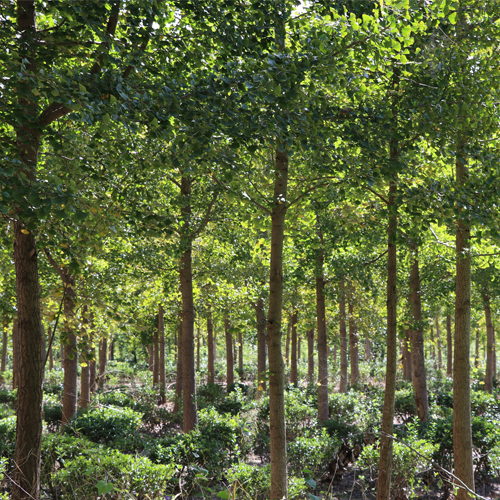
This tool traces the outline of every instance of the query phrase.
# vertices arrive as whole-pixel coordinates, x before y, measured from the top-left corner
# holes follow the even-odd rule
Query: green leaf
[[[106,115],[103,115],[102,119],[104,124],[107,125],[110,123],[110,117],[108,113],[104,114]]]
[[[316,481],[311,478],[307,479],[306,478],[305,482],[314,489],[316,488],[316,483],[317,485]]]
[[[98,491],[98,495],[102,495],[108,493],[110,493],[114,488],[114,487],[112,483],[108,483],[104,480],[100,480],[96,485]]]
[[[222,490],[224,491],[220,491],[217,495],[217,497],[222,498],[224,500],[228,500],[230,497],[230,495],[228,491]]]
[[[448,18],[451,24],[456,24],[456,20],[457,14],[458,13],[454,12],[448,16]]]

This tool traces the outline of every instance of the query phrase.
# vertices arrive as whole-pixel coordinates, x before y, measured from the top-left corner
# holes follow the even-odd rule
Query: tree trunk
[[[425,362],[421,299],[421,290],[419,268],[418,249],[414,241],[410,240],[410,248],[413,254],[412,258],[410,276],[410,300],[412,312],[411,351],[411,357],[413,377],[413,386],[415,398],[415,403],[419,419],[423,422],[427,421],[429,412],[427,386]]]
[[[494,336],[491,315],[490,299],[487,293],[483,292],[482,294],[486,325],[487,336],[486,359],[485,389],[485,391],[493,394],[494,361]]]
[[[291,323],[289,320],[287,326],[286,342],[285,355],[286,364],[287,368],[289,366],[290,358],[289,353],[290,355],[290,339]]]
[[[192,264],[192,237],[190,225],[191,211],[191,181],[186,177],[182,177],[181,184],[181,194],[185,203],[182,209],[183,224],[181,230],[181,240],[182,255],[179,274],[182,299],[182,355],[183,385],[183,431],[187,433],[195,428],[197,424],[196,393],[195,361],[194,346],[194,310]]]
[[[459,215],[456,228],[456,276],[454,366],[453,383],[453,434],[455,474],[467,487],[474,491],[474,480],[472,450],[471,412],[470,387],[470,329],[471,307],[471,272],[470,249],[470,231],[469,222],[466,217]],[[465,155],[463,146],[459,145],[457,149],[456,172],[456,182],[460,186],[466,183],[468,175],[467,168],[462,159]],[[458,491],[457,500],[469,500],[469,493],[457,483]]]
[[[80,408],[88,408],[91,399],[90,384],[90,354],[89,337],[87,331],[88,324],[87,311],[87,307],[85,304],[82,309],[82,316],[81,320],[82,324],[82,336],[85,346],[85,347],[81,352],[81,372],[80,395]]]
[[[40,468],[42,421],[42,391],[44,368],[41,350],[42,328],[40,312],[40,291],[36,243],[32,232],[27,230],[22,222],[14,221],[14,258],[16,277],[17,302],[16,343],[13,347],[17,352],[15,370],[13,374],[18,391],[16,434],[14,461],[16,465],[14,469],[11,493],[12,500],[38,499],[40,494]],[[16,131],[17,150],[23,166],[19,168],[19,174],[24,174],[30,179],[35,179],[38,156],[38,142],[40,131],[33,122],[37,117],[39,112],[35,95],[29,101],[24,98],[19,98],[19,104],[24,107],[24,122]],[[18,59],[24,66],[23,72],[33,75],[36,71],[34,48],[38,46],[36,31],[36,15],[35,2],[31,0],[17,0],[17,26],[19,54]],[[26,83],[20,83],[28,93],[31,78],[26,78]],[[18,216],[24,215],[19,211]]]
[[[316,302],[317,324],[318,346],[318,418],[320,422],[328,420],[329,416],[328,381],[328,353],[326,325],[325,284],[323,266],[324,261],[323,244],[323,236],[320,227],[318,230],[321,243],[321,250],[317,253],[316,260]]]
[[[412,381],[411,353],[409,348],[410,342],[410,333],[409,329],[404,329],[405,337],[403,341],[403,375],[404,379],[408,381]]]
[[[62,421],[63,425],[67,424],[76,413],[77,409],[78,395],[78,360],[77,339],[75,333],[75,300],[76,296],[75,289],[75,277],[65,268],[61,271],[64,287],[64,311],[65,317],[64,348],[64,379]]]
[[[270,435],[271,457],[271,500],[280,500],[288,497],[287,488],[287,465],[284,387],[284,378],[285,372],[282,353],[282,318],[283,296],[283,253],[284,231],[287,205],[288,157],[286,151],[281,151],[278,145],[276,153],[276,165],[272,215],[270,270],[270,284],[269,307],[267,322],[267,334],[269,361]]]
[[[158,320],[159,342],[159,373],[160,395],[160,404],[166,404],[166,385],[165,362],[165,342],[164,319],[164,312],[163,308],[161,304],[159,304],[158,313]]]
[[[18,387],[19,375],[19,344],[18,321],[15,317],[13,321],[12,334],[13,355],[12,360],[13,371],[12,384],[12,388],[13,390]]]
[[[238,340],[238,347],[239,353],[238,360],[238,364],[240,379],[244,380],[243,358],[243,335],[241,330],[239,331]]]
[[[2,353],[0,371],[1,373],[0,380],[2,384],[4,383],[4,379],[3,375],[6,369],[7,350],[8,338],[8,322],[7,318],[5,318],[3,323],[2,340]]]
[[[148,370],[152,372],[153,374],[154,370],[154,346],[153,344],[149,344],[147,347],[148,357]]]
[[[430,330],[431,350],[431,355],[433,362],[433,368],[436,372],[437,370],[436,351],[436,345],[433,326],[431,324]]]
[[[298,382],[297,377],[297,330],[298,312],[295,308],[292,315],[291,338],[291,363],[290,382],[293,386],[297,387]]]
[[[359,357],[358,340],[358,336],[356,330],[354,315],[354,306],[350,300],[348,307],[349,313],[349,331],[350,353],[351,376],[350,383],[353,388],[359,381]]]
[[[258,386],[263,390],[257,392],[257,396],[259,399],[262,392],[266,390],[266,382],[265,380],[266,370],[266,319],[263,298],[259,298],[256,309],[258,350]]]
[[[158,323],[154,329],[153,338],[153,385],[158,385],[160,378],[160,364],[159,357],[160,359],[159,344],[159,340]]]
[[[183,360],[182,351],[182,337],[183,333],[182,320],[178,326],[177,352],[177,360],[176,383],[176,393],[173,412],[174,414],[180,412],[180,403],[183,399],[183,369],[182,364]]]
[[[299,335],[297,338],[297,357],[299,363],[301,360],[301,338]]]
[[[103,338],[99,343],[99,367],[98,386],[101,391],[104,389],[104,384],[106,375],[107,355],[107,339]]]
[[[314,327],[307,331],[308,353],[308,383],[310,384],[314,383],[315,379],[314,353]]]
[[[397,344],[397,250],[396,245],[397,223],[397,207],[395,199],[397,191],[396,175],[394,173],[389,190],[388,210],[389,214],[388,229],[388,263],[387,286],[387,354],[385,392],[381,431],[380,448],[379,473],[377,492],[377,500],[388,500],[390,497],[392,466],[394,408],[395,404],[395,391],[398,353]],[[391,144],[391,159],[397,159],[397,149]]]
[[[109,361],[114,361],[115,339],[113,338],[112,337],[110,341],[109,352]]]
[[[439,322],[439,318],[437,315],[435,319],[436,331],[437,346],[438,360],[438,368],[441,372],[442,366],[442,346],[440,332]]]
[[[341,359],[340,380],[339,393],[345,393],[347,389],[348,371],[347,346],[346,312],[345,301],[345,282],[343,278],[340,284],[339,317],[340,355]]]
[[[52,335],[52,331],[50,327],[49,326],[48,332],[48,336],[50,344],[49,345],[48,355],[49,365],[49,371],[52,371],[54,367],[53,347],[53,338],[51,343],[50,340]]]
[[[372,358],[371,349],[371,344],[370,340],[368,336],[366,336],[365,341],[365,361],[370,362]]]
[[[452,336],[451,319],[451,315],[447,313],[447,376],[452,378],[453,358],[453,349]]]
[[[196,371],[199,372],[200,370],[200,336],[201,338],[200,331],[200,326],[198,325],[197,333],[196,350]]]
[[[232,336],[229,332],[230,325],[229,322],[229,318],[225,315],[224,322],[225,331],[226,347],[226,370],[227,368],[226,376],[226,380],[227,386],[234,383],[234,363],[232,345]]]
[[[215,384],[214,369],[215,347],[213,335],[213,331],[212,314],[210,308],[207,313],[207,337],[208,359],[208,365],[207,384]]]

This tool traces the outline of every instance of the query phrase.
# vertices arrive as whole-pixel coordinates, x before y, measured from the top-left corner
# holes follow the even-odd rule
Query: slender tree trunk
[[[227,386],[234,383],[234,362],[232,346],[232,336],[229,332],[230,325],[229,322],[229,318],[226,316],[224,319],[225,334],[226,344],[226,367],[227,371],[226,374],[226,378]]]
[[[153,342],[153,385],[158,385],[160,380],[160,364],[159,339],[158,324],[154,327]]]
[[[284,378],[285,372],[282,353],[282,317],[283,295],[283,253],[284,231],[287,203],[288,165],[288,157],[285,151],[280,151],[279,145],[276,152],[276,165],[272,215],[270,270],[270,284],[269,307],[267,322],[267,335],[269,359],[270,435],[271,457],[271,489],[270,496],[271,500],[280,500],[288,497],[287,488],[287,465],[284,387]]]
[[[12,364],[13,368],[12,387],[13,390],[18,387],[19,371],[19,348],[18,325],[18,321],[15,317],[13,321],[12,332],[12,342],[13,348]]]
[[[452,336],[451,319],[451,315],[447,313],[447,376],[452,378],[453,360],[453,347]]]
[[[291,339],[291,362],[290,383],[296,387],[298,383],[297,376],[297,330],[298,312],[295,308],[292,316]]]
[[[494,336],[491,315],[490,299],[487,293],[483,292],[482,294],[486,325],[487,337],[486,360],[485,389],[486,392],[493,393],[494,362]]]
[[[442,347],[440,331],[439,322],[439,318],[437,315],[435,319],[436,331],[437,346],[438,360],[438,368],[441,372],[442,366]]]
[[[328,353],[326,323],[325,284],[323,266],[324,261],[323,244],[323,236],[320,226],[318,231],[321,244],[321,248],[316,257],[316,303],[318,346],[318,418],[320,422],[328,420],[329,416],[328,377]]]
[[[49,347],[48,357],[49,363],[49,371],[52,371],[54,368],[54,364],[53,347],[52,342]],[[52,334],[51,331],[50,327],[48,331],[49,335],[49,340]]]
[[[200,370],[200,336],[201,338],[200,332],[200,328],[198,324],[197,334],[196,349],[196,371],[199,372]]]
[[[350,352],[351,376],[350,383],[353,388],[359,381],[359,357],[358,340],[358,336],[356,330],[354,315],[354,305],[350,301],[348,306],[349,314],[349,330]]]
[[[105,378],[106,376],[107,354],[107,339],[103,338],[99,343],[99,367],[98,386],[101,391],[104,389]]]
[[[259,298],[256,309],[257,323],[258,351],[258,387],[262,388],[262,391],[257,391],[257,396],[260,400],[260,394],[266,390],[266,383],[265,379],[266,369],[266,320],[264,305],[264,299]]]
[[[413,318],[411,336],[411,355],[413,378],[413,386],[418,417],[423,422],[427,421],[429,412],[424,350],[424,341],[422,319],[421,296],[421,291],[419,267],[418,253],[418,249],[414,241],[410,241],[410,247],[413,254],[413,259],[411,263],[410,280],[410,300]]]
[[[210,308],[207,313],[207,337],[208,359],[208,365],[207,384],[214,384],[215,380],[214,373],[215,373],[214,368],[215,348],[213,336],[213,331],[212,314]]]
[[[182,337],[183,333],[182,320],[178,326],[177,349],[177,361],[176,384],[176,393],[173,412],[174,414],[180,412],[180,402],[183,401],[183,369],[182,364],[183,360],[182,351],[183,346],[182,343]]]
[[[243,335],[241,330],[239,331],[238,340],[238,345],[239,353],[238,360],[239,366],[238,364],[239,369],[240,379],[244,380],[243,358]]]
[[[409,329],[404,329],[405,337],[403,341],[403,376],[405,380],[410,381],[412,380],[412,372],[411,359],[411,355],[409,347],[410,343],[410,333]]]
[[[110,339],[109,354],[109,361],[114,361],[115,339],[113,338]]]
[[[87,330],[88,324],[87,311],[87,307],[85,304],[82,309],[82,317],[81,321],[82,325],[82,336],[85,346],[80,355],[81,357],[81,372],[80,395],[80,408],[88,408],[91,399],[90,382],[90,369],[89,338]]]
[[[308,357],[308,383],[310,384],[314,383],[315,379],[314,353],[314,328],[311,328],[307,333]]]
[[[497,377],[497,369],[496,346],[495,330],[494,326],[492,327],[493,333],[493,353],[494,357],[493,364],[493,377],[495,381]]]
[[[64,288],[64,309],[65,319],[64,352],[64,381],[62,419],[63,425],[67,424],[72,417],[76,414],[78,398],[78,360],[77,339],[75,333],[76,328],[75,321],[75,279],[73,275],[65,269],[62,269],[61,276],[63,280]]]
[[[475,487],[474,480],[472,451],[471,411],[470,388],[470,329],[471,307],[471,272],[470,249],[470,229],[467,217],[459,214],[456,229],[456,283],[455,306],[455,334],[453,388],[454,407],[453,418],[453,434],[455,475],[469,488],[474,491]],[[465,155],[463,146],[459,145],[457,149],[456,172],[456,180],[459,187],[467,182],[468,173],[467,168],[462,159]],[[459,490],[456,496],[458,500],[469,500],[469,493],[458,485]]]
[[[3,322],[2,341],[2,351],[1,364],[0,369],[1,375],[0,379],[2,384],[4,383],[4,379],[3,375],[6,369],[7,350],[8,342],[8,321],[6,317]]]
[[[365,361],[370,362],[372,359],[371,348],[371,344],[370,340],[368,336],[366,336],[365,339]]]
[[[436,372],[437,370],[436,351],[435,343],[434,331],[433,327],[431,324],[430,330],[431,350],[431,355],[433,362],[433,368]]]
[[[154,346],[153,344],[149,344],[147,347],[148,357],[148,370],[152,372],[153,374],[154,370]]]
[[[297,338],[297,354],[298,362],[302,361],[301,360],[301,338],[299,335]]]
[[[286,361],[286,365],[287,367],[289,366],[290,358],[289,353],[290,355],[290,339],[291,323],[289,320],[287,326],[286,342],[285,357]]]
[[[183,225],[181,229],[181,247],[183,251],[179,272],[182,301],[182,345],[183,395],[183,431],[187,433],[195,428],[197,424],[196,393],[195,361],[194,348],[194,310],[192,264],[192,237],[190,224],[191,212],[191,179],[182,176],[181,185],[181,194],[185,203],[182,209]]]
[[[393,174],[389,190],[389,196],[388,209],[389,213],[388,230],[388,264],[387,287],[387,358],[385,392],[381,431],[380,447],[379,476],[377,490],[377,500],[389,500],[390,496],[392,465],[394,408],[398,350],[397,349],[397,250],[396,246],[397,222],[397,207],[395,199],[397,191],[397,183],[395,174]],[[397,149],[391,144],[391,159],[397,159]]]
[[[475,338],[475,350],[474,363],[476,368],[480,367],[479,366],[479,358],[480,344],[479,329],[476,329]]]
[[[340,315],[339,322],[340,350],[341,364],[339,393],[345,393],[347,389],[348,371],[347,346],[346,312],[345,295],[345,282],[343,278],[340,284],[339,317]]]
[[[160,400],[160,404],[166,404],[166,385],[165,362],[165,342],[164,319],[164,312],[163,308],[161,304],[159,304],[158,313],[158,320],[159,342],[159,366]]]

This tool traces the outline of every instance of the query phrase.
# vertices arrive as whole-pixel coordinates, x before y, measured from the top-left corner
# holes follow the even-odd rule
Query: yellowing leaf
[[[259,385],[257,388],[258,391],[263,391],[263,389],[262,385]]]
[[[60,247],[65,248],[69,248],[69,246],[67,244],[63,243],[62,244],[61,242]]]
[[[22,233],[27,235],[28,233],[29,235],[30,231],[26,229],[22,229],[21,231]]]

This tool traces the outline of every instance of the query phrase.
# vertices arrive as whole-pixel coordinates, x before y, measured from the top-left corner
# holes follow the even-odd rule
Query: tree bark
[[[214,354],[215,346],[213,336],[213,331],[212,314],[210,308],[207,313],[207,337],[208,359],[208,365],[207,384],[215,384],[215,379],[214,372],[215,374],[214,361],[215,356]]]
[[[201,337],[200,332],[200,328],[198,324],[197,334],[196,347],[196,371],[199,372],[200,370],[200,341]]]
[[[349,331],[350,353],[351,376],[350,383],[353,388],[359,381],[359,357],[358,340],[358,336],[356,330],[354,315],[354,307],[352,301],[350,301],[348,306],[349,314]]]
[[[187,433],[195,428],[197,424],[196,393],[195,361],[194,348],[194,310],[192,264],[192,239],[190,219],[191,215],[191,180],[183,176],[181,180],[181,194],[184,200],[184,205],[182,209],[182,218],[183,222],[180,239],[182,251],[179,274],[182,299],[182,359],[183,381],[183,431]]]
[[[328,420],[329,416],[328,377],[328,353],[326,323],[325,284],[323,266],[324,262],[323,239],[321,228],[318,228],[319,237],[321,242],[321,249],[316,256],[316,304],[317,324],[318,346],[318,418],[320,422]]]
[[[413,387],[418,418],[423,422],[427,422],[429,410],[425,362],[423,329],[422,320],[421,295],[420,275],[419,270],[418,249],[415,243],[411,239],[410,244],[410,248],[413,254],[413,259],[411,263],[410,280],[410,300],[412,312],[411,351],[411,355],[413,378]]]
[[[82,309],[82,336],[85,346],[85,347],[81,352],[81,372],[80,395],[80,408],[88,408],[91,399],[90,382],[90,355],[89,336],[87,330],[88,324],[89,322],[87,316],[87,307],[85,304]]]
[[[480,343],[479,330],[477,327],[475,335],[475,348],[474,363],[476,368],[480,367],[479,366],[479,361]]]
[[[183,369],[182,364],[183,360],[182,351],[182,333],[183,335],[182,320],[178,326],[177,349],[177,361],[176,384],[176,393],[173,412],[174,414],[180,412],[180,403],[183,399]]]
[[[107,339],[103,338],[99,343],[99,369],[98,382],[98,386],[101,391],[104,389],[105,378],[106,376],[107,354]]]
[[[264,302],[263,298],[259,298],[256,309],[258,352],[258,386],[263,390],[257,392],[257,396],[260,400],[260,396],[266,389],[266,383],[265,379],[266,371],[266,320]]]
[[[314,383],[315,379],[314,353],[314,327],[307,331],[308,353],[308,383],[310,384]]]
[[[166,404],[166,385],[165,362],[165,342],[164,319],[164,312],[163,308],[161,304],[159,304],[158,313],[158,320],[159,342],[159,373],[160,395],[160,404]]]
[[[442,366],[442,346],[440,332],[439,322],[439,318],[437,315],[435,319],[436,333],[437,344],[438,362],[438,368],[441,372]]]
[[[472,450],[471,411],[470,388],[470,329],[471,307],[471,271],[470,248],[470,229],[467,217],[459,214],[456,229],[456,283],[455,306],[455,331],[453,389],[453,434],[455,475],[469,488],[474,491],[475,487],[474,480]],[[462,158],[466,156],[463,145],[459,144],[457,148],[456,173],[456,181],[459,187],[467,183],[468,171]],[[457,484],[458,489],[457,500],[469,500],[469,493],[464,488]]]
[[[288,367],[290,362],[290,337],[291,325],[291,321],[288,321],[287,328],[286,339],[285,358],[286,362],[286,366]]]
[[[368,336],[366,336],[365,341],[365,361],[370,362],[372,358],[371,349],[371,344],[370,340]]]
[[[234,383],[234,363],[232,345],[233,341],[231,333],[229,333],[230,324],[229,323],[229,318],[225,315],[224,322],[225,331],[226,347],[226,367],[227,371],[226,374],[226,380],[227,386]]]
[[[13,321],[12,334],[13,355],[12,360],[13,371],[12,384],[12,389],[16,389],[18,387],[19,377],[19,342],[18,323],[18,319],[15,317]]]
[[[4,379],[3,375],[6,369],[7,350],[8,338],[8,321],[6,317],[3,322],[2,341],[2,353],[0,371],[1,372],[0,377],[0,381],[3,385]]]
[[[154,327],[153,340],[153,385],[159,385],[160,375],[160,364],[159,357],[160,359],[159,344],[159,339],[158,324]]]
[[[238,336],[238,366],[240,378],[242,380],[244,380],[243,358],[243,335],[241,330],[240,329]]]
[[[65,316],[64,349],[64,379],[62,421],[63,425],[67,424],[72,417],[76,414],[78,398],[78,358],[77,339],[75,333],[75,300],[76,296],[75,289],[75,277],[65,268],[60,272],[64,286],[64,312]]]
[[[291,363],[290,382],[293,386],[297,387],[298,382],[297,377],[297,330],[298,312],[295,308],[292,315],[291,338]]]
[[[392,466],[394,408],[395,404],[395,393],[398,351],[397,346],[397,249],[396,245],[397,223],[397,207],[395,198],[397,190],[396,174],[393,174],[389,190],[388,210],[389,214],[388,229],[388,263],[387,286],[387,352],[386,373],[385,392],[381,431],[380,448],[379,471],[377,490],[377,500],[388,500],[390,497]],[[397,149],[391,144],[391,159],[397,159]]]
[[[53,347],[53,343],[50,343],[48,353],[49,367],[49,371],[52,371],[54,367]],[[48,337],[50,340],[52,333],[51,329],[49,326],[48,333]]]
[[[447,313],[447,376],[452,378],[453,360],[453,347],[452,336],[451,319],[451,315]]]
[[[269,307],[267,322],[267,332],[269,363],[270,431],[271,461],[271,500],[280,500],[288,497],[287,488],[287,467],[286,434],[284,390],[284,380],[285,370],[282,353],[282,318],[283,296],[283,253],[284,231],[287,205],[288,163],[287,153],[278,146],[276,153],[276,164],[272,216],[270,271],[270,284]]]
[[[115,339],[116,338],[112,338],[110,339],[109,354],[109,361],[114,361],[115,340]]]
[[[489,394],[493,393],[494,364],[494,336],[491,315],[490,297],[485,291],[482,294],[483,303],[485,314],[487,336],[486,359],[485,389]]]
[[[339,393],[345,393],[347,389],[348,371],[347,346],[346,312],[345,301],[345,282],[342,278],[340,285],[339,315],[339,325],[340,347],[341,366],[340,373],[340,378]]]
[[[412,381],[411,353],[409,348],[410,342],[410,333],[409,329],[404,329],[405,337],[403,341],[403,375],[404,379],[408,381]]]

